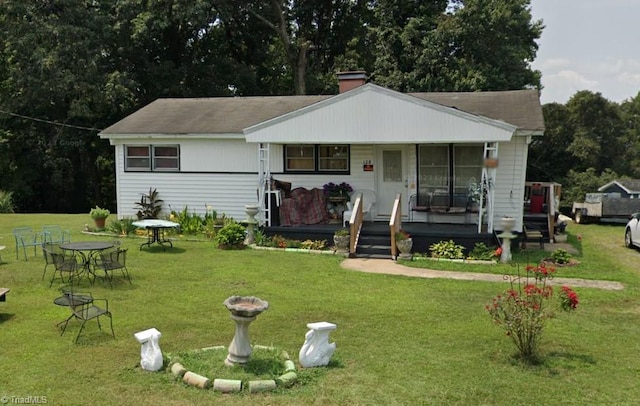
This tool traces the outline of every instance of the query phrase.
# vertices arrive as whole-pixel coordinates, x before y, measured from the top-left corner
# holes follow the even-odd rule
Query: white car
[[[625,246],[630,248],[635,247],[640,248],[640,213],[635,213],[630,216],[630,219],[627,224],[625,228]]]

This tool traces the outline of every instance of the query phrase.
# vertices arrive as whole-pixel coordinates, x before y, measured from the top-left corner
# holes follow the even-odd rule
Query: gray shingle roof
[[[509,91],[465,92],[443,92],[421,93],[409,93],[412,95],[436,103],[464,111],[513,124],[522,130],[539,131],[544,130],[544,123],[538,90],[515,90]]]
[[[279,96],[245,97],[189,98],[172,98],[158,99],[107,128],[100,133],[105,135],[126,134],[212,134],[241,133],[245,128],[327,99],[334,96]],[[466,112],[504,121],[524,130],[543,130],[542,111],[537,90],[520,90],[501,92],[450,93],[409,93],[413,96],[449,107],[453,107]]]
[[[640,179],[624,179],[622,180],[616,180],[617,182],[623,186],[628,190],[631,192],[639,193],[640,189]]]

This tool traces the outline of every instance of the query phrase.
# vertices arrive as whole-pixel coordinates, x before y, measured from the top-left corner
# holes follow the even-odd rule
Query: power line
[[[3,113],[8,115],[25,119],[38,122],[59,126],[83,130],[94,131],[102,131],[102,129],[91,127],[78,126],[76,125],[61,123],[53,121],[32,117],[10,112],[0,109],[0,113]]]

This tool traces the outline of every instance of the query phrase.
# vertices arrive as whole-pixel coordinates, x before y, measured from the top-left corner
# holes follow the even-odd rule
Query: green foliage
[[[244,226],[239,223],[235,222],[228,222],[225,226],[220,229],[214,238],[215,243],[219,246],[225,248],[236,248],[242,246],[244,242],[246,230]]]
[[[159,199],[157,190],[150,188],[148,194],[142,193],[140,201],[135,203],[135,204],[139,210],[136,214],[138,219],[156,219],[160,213],[162,209],[163,200]]]
[[[92,219],[99,219],[106,218],[110,215],[110,211],[107,209],[101,208],[98,206],[94,207],[96,208],[91,209],[89,214]]]
[[[473,249],[469,253],[467,257],[468,259],[477,260],[490,260],[498,258],[497,251],[497,247],[488,247],[484,242],[479,242],[475,244]]]
[[[537,363],[541,361],[540,345],[544,326],[547,319],[552,318],[554,314],[551,302],[554,291],[553,287],[547,284],[547,280],[555,273],[555,269],[542,266],[527,266],[525,277],[518,274],[510,278],[511,288],[502,294],[495,297],[492,303],[485,306],[493,320],[501,327],[516,346],[520,357],[525,361],[531,363]],[[561,309],[568,311],[577,309],[578,300],[577,295],[567,286],[562,288],[561,299]]]
[[[451,259],[464,259],[464,246],[456,244],[452,239],[448,241],[441,241],[437,243],[432,244],[429,249],[432,257],[436,258]]]
[[[119,235],[125,236],[130,234],[134,232],[138,228],[133,225],[134,219],[130,218],[124,218],[119,220],[113,220],[108,224],[107,229],[110,232]]]
[[[301,242],[300,247],[300,248],[314,250],[323,250],[327,248],[327,244],[326,240],[306,240]]]
[[[14,206],[12,196],[12,192],[8,192],[1,190],[0,191],[0,213],[13,213],[14,211]]]
[[[571,258],[571,254],[569,254],[566,250],[562,249],[556,249],[552,254],[551,256],[554,262],[558,264],[566,264],[570,262]]]
[[[383,405],[459,404],[471,405],[564,404],[585,403],[581,394],[588,394],[590,404],[627,404],[640,397],[640,389],[635,385],[640,359],[629,356],[629,337],[640,336],[638,289],[637,255],[623,246],[620,226],[569,224],[568,234],[582,234],[581,265],[562,268],[562,276],[621,281],[626,286],[620,291],[585,288],[577,290],[585,305],[575,314],[557,313],[543,334],[544,364],[532,368],[512,360],[513,345],[500,329],[491,327],[492,321],[481,306],[507,287],[494,283],[367,274],[341,268],[342,257],[262,250],[222,251],[202,242],[174,241],[174,248],[139,249],[141,238],[122,238],[122,246],[128,249],[133,289],[114,283],[113,290],[99,279],[91,286],[85,278],[79,285],[97,297],[107,297],[113,314],[116,339],[93,323],[87,324],[76,346],[72,342],[81,325],[72,321],[62,337],[54,326],[71,314],[69,309],[52,305],[59,286],[49,287],[51,266],[42,282],[42,255],[15,261],[9,247],[1,254],[0,285],[11,288],[6,302],[0,302],[4,366],[0,372],[3,393],[21,394],[24,388],[44,388],[49,404],[71,399],[74,404],[115,404],[126,394],[126,403],[145,404],[317,404]],[[327,368],[298,368],[299,382],[288,390],[259,394],[223,395],[186,386],[167,371],[149,373],[139,369],[139,345],[130,334],[148,327],[149,317],[140,304],[150,304],[157,309],[174,309],[157,316],[162,334],[160,345],[164,352],[188,351],[206,346],[229,345],[235,326],[222,302],[232,294],[257,295],[272,306],[250,326],[251,343],[281,347],[296,359],[310,316],[323,315],[345,326],[375,326],[380,328],[343,328],[329,335],[339,346]],[[13,227],[57,224],[77,235],[85,225],[88,210],[72,215],[46,214],[2,215],[1,241],[11,242]],[[402,265],[422,264],[431,269],[477,270],[502,274],[510,265],[474,265],[428,260],[408,262]],[[429,343],[430,379],[423,379],[425,368],[425,343]],[[100,382],[89,390],[79,379]],[[416,312],[425,316],[420,328],[416,328]],[[113,237],[95,237],[91,239],[111,241]],[[377,343],[378,345],[351,345],[347,343]],[[225,374],[212,374],[211,378],[225,378]],[[27,349],[38,356],[24,356]],[[514,258],[527,262],[514,251]],[[439,328],[424,328],[428,323]]]
[[[561,203],[561,207],[571,207],[574,201],[577,202],[584,202],[586,193],[592,193],[597,192],[598,188],[613,180],[618,178],[617,174],[609,170],[606,170],[599,174],[598,174],[594,168],[588,168],[586,171],[580,172],[570,169],[564,182],[566,182],[567,186],[563,186],[563,195]]]
[[[346,236],[350,235],[350,231],[349,228],[341,228],[334,232],[334,235],[339,236]]]
[[[179,212],[171,211],[171,218],[176,222],[180,224],[180,229],[182,233],[187,234],[193,235],[201,233],[203,231],[205,224],[204,225],[205,220],[199,215],[194,211],[190,213],[188,210],[188,206],[185,206],[183,210]]]

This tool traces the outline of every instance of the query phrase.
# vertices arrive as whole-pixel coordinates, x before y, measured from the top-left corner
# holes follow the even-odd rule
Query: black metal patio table
[[[74,242],[59,245],[60,249],[67,251],[73,251],[81,260],[81,268],[79,276],[87,275],[92,284],[95,279],[95,274],[91,267],[91,263],[95,256],[99,252],[113,247],[115,245],[111,242],[91,241],[87,241],[83,242]],[[93,280],[91,279],[91,275],[93,275]]]

